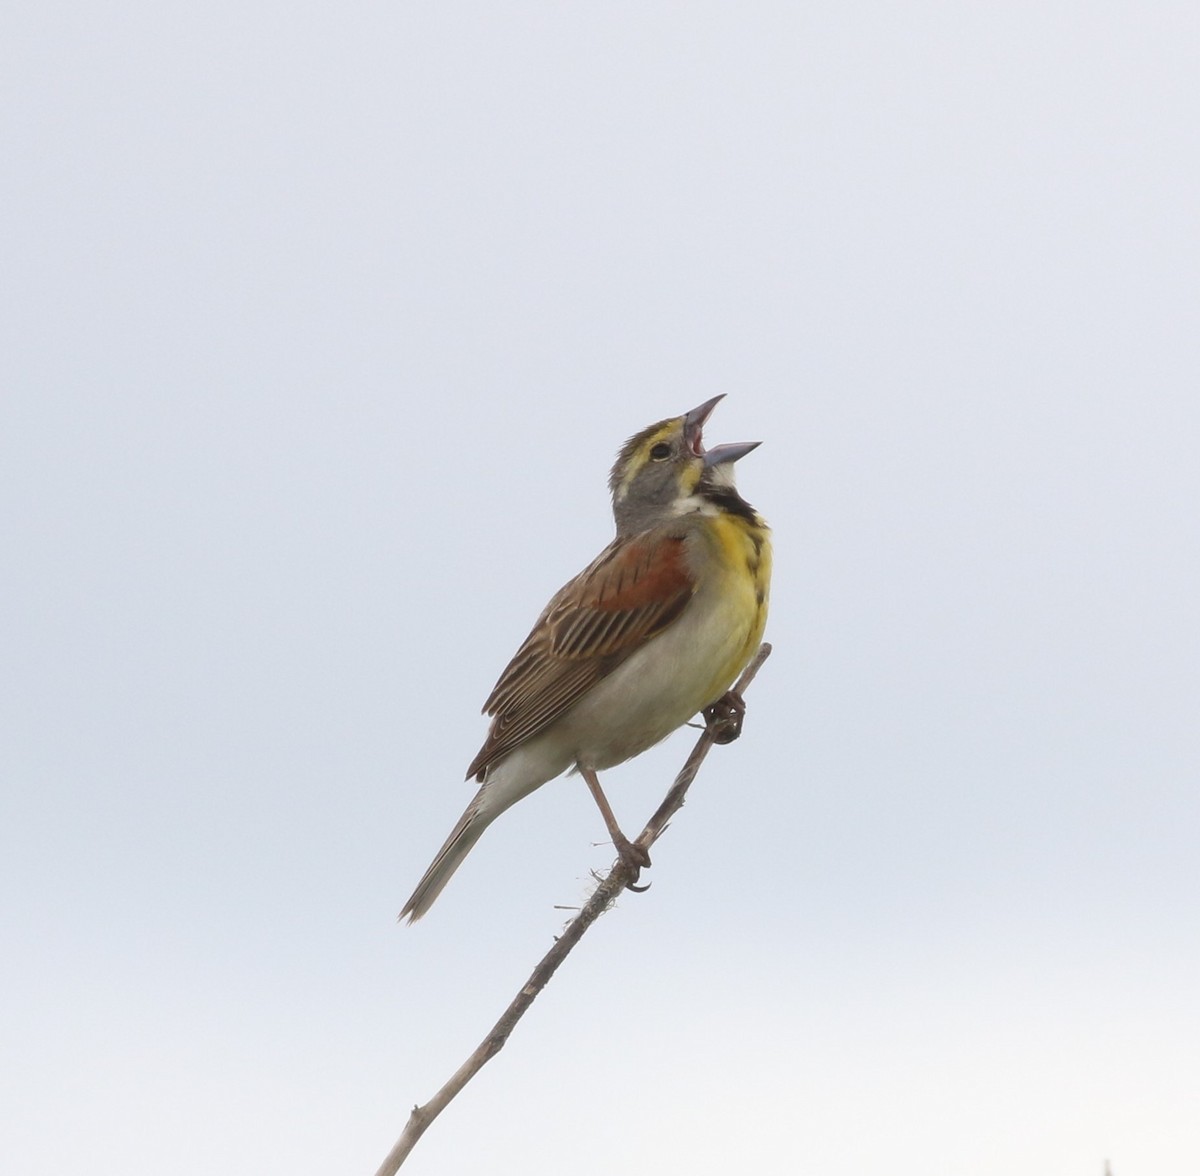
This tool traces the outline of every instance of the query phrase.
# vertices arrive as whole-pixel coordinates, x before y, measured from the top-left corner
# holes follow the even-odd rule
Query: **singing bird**
[[[760,645],[766,621],[771,567],[769,528],[734,486],[734,465],[760,442],[726,444],[705,450],[701,430],[722,395],[686,413],[653,424],[626,441],[609,476],[617,536],[586,569],[554,595],[496,684],[482,710],[492,719],[487,738],[466,773],[481,786],[405,905],[400,917],[415,923],[427,911],[488,825],[515,803],[571,768],[589,785],[620,857],[638,867],[650,864],[644,849],[631,843],[621,831],[596,775],[645,751],[723,697]]]

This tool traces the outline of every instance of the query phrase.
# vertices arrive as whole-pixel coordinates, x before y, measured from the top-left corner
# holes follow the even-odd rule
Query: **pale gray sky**
[[[1012,1176],[1192,1176],[1200,1162],[1200,552],[1200,284],[1197,249],[1200,12],[1194,4],[240,4],[86,6],[71,1],[10,11],[0,49],[3,82],[2,593],[0,1149],[13,1173],[365,1173],[497,1016],[612,850],[578,780],[550,784],[492,828],[423,924],[402,930],[393,918],[472,791],[460,778],[486,730],[478,707],[547,597],[609,539],[606,469],[627,434],[724,391],[709,441],[761,439],[739,482],[777,531],[772,658],[754,689],[744,740],[715,753],[655,858],[652,889],[602,920],[488,1071],[419,1144],[412,1173],[604,1174],[625,1161],[644,1171]],[[606,777],[627,828],[650,813],[689,745],[683,736]]]

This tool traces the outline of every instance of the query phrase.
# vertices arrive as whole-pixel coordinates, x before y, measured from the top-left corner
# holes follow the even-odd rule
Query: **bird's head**
[[[612,469],[609,480],[618,534],[633,534],[671,517],[702,510],[710,497],[733,491],[733,463],[757,447],[759,442],[732,443],[705,450],[702,441],[702,428],[723,394],[709,400],[684,415],[660,421],[630,438],[623,446]]]

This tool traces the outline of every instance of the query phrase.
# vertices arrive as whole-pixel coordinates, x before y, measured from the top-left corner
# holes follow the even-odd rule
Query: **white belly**
[[[764,609],[755,594],[754,584],[743,578],[711,581],[692,598],[683,616],[593,687],[573,708],[539,734],[525,741],[490,767],[473,805],[478,816],[488,822],[525,795],[578,764],[599,772],[626,761],[655,745],[728,690],[753,653],[764,621]]]
[[[746,662],[746,649],[755,616],[726,594],[712,591],[693,598],[684,617],[632,656],[596,686],[545,734],[571,755],[572,762],[600,771],[625,761],[661,741],[727,690]]]

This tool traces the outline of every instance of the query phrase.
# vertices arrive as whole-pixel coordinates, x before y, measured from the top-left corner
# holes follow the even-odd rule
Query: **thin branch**
[[[405,1129],[377,1171],[376,1176],[394,1176],[426,1129],[474,1076],[501,1049],[522,1016],[590,926],[637,877],[634,867],[619,860],[534,970],[485,1039],[426,1105],[414,1106]],[[634,843],[648,850],[666,829],[670,818],[682,807],[688,790],[713,744],[730,739],[728,719],[717,719],[706,726],[668,793]],[[744,693],[771,652],[771,646],[764,642],[733,688],[738,696]]]

